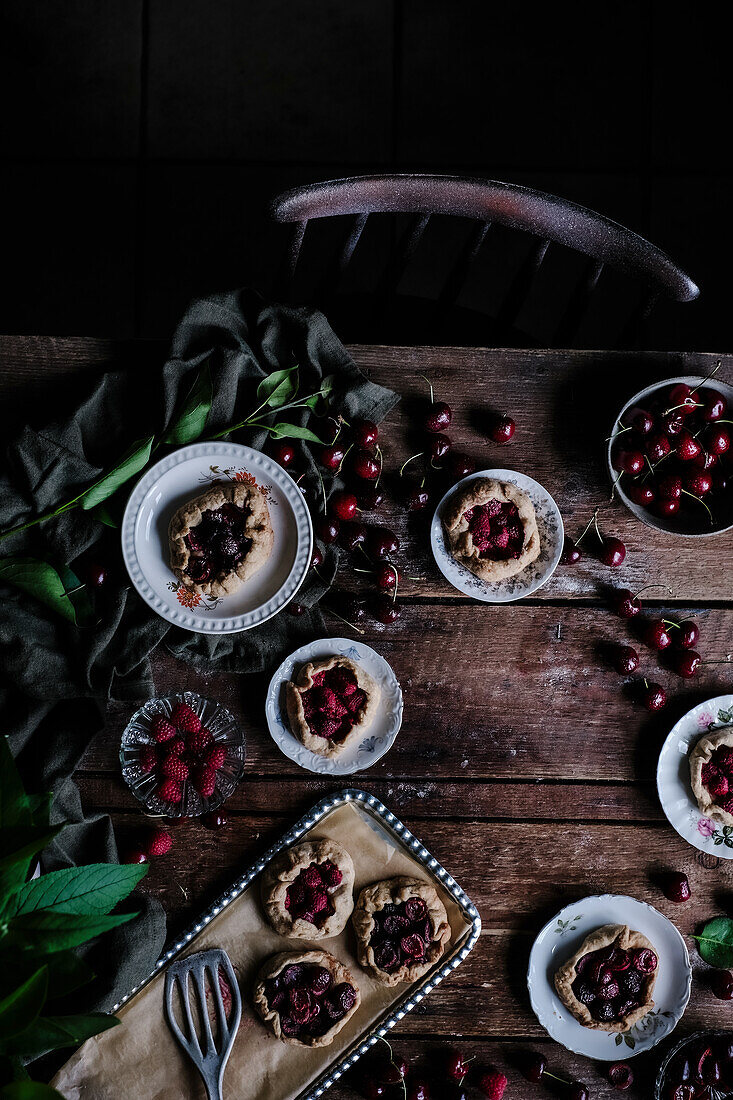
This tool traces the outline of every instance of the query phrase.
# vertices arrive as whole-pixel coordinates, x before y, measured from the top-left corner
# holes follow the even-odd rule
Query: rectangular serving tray
[[[467,935],[444,956],[437,970],[410,986],[402,999],[395,1004],[342,1054],[339,1059],[299,1095],[298,1100],[316,1100],[446,977],[462,963],[476,944],[481,930],[481,921],[478,911],[467,895],[443,867],[397,817],[380,800],[364,791],[350,788],[323,798],[272,846],[205,912],[157,962],[152,972],[112,1008],[114,1014],[150,982],[157,974],[186,949],[211,920],[240,896],[276,855],[300,839],[335,809],[349,803],[359,805],[378,822],[379,826],[410,854],[452,898],[459,908],[469,928]]]

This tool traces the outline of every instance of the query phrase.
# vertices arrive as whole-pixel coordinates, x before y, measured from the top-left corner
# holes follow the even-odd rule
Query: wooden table
[[[666,822],[655,794],[654,775],[659,748],[672,723],[699,700],[733,689],[733,666],[725,659],[733,648],[733,539],[725,535],[704,541],[674,539],[643,526],[609,497],[603,462],[604,439],[623,400],[650,381],[688,372],[708,374],[718,356],[368,347],[350,349],[369,376],[403,393],[404,400],[380,430],[386,465],[394,470],[412,450],[410,417],[426,373],[455,411],[450,437],[482,466],[509,465],[534,476],[557,498],[569,533],[577,535],[598,504],[604,526],[627,543],[627,561],[615,572],[587,559],[576,568],[561,567],[538,596],[507,607],[480,604],[450,589],[432,561],[427,540],[429,517],[385,507],[385,520],[400,536],[406,580],[402,589],[403,614],[394,626],[367,625],[364,639],[387,657],[403,686],[404,726],[391,752],[357,780],[397,812],[474,898],[484,922],[481,941],[467,962],[395,1030],[396,1046],[417,1059],[450,1036],[467,1052],[508,1067],[512,1100],[544,1094],[518,1077],[512,1060],[527,1047],[545,1051],[552,1065],[586,1081],[594,1098],[616,1096],[593,1065],[548,1040],[530,1009],[524,978],[530,944],[543,923],[568,901],[592,893],[625,893],[647,901],[669,916],[687,938],[707,917],[733,910],[730,863],[702,854],[685,843]],[[344,785],[304,773],[276,750],[263,724],[264,677],[201,675],[161,653],[153,664],[159,693],[186,686],[220,699],[240,716],[249,739],[246,778],[228,804],[229,826],[216,833],[192,824],[168,857],[154,862],[144,886],[165,904],[172,933],[182,928],[321,794]],[[706,665],[692,685],[673,677],[642,647],[642,671],[667,685],[671,700],[662,714],[652,717],[633,702],[620,677],[600,659],[602,642],[627,639],[627,626],[606,607],[609,585],[639,587],[649,581],[670,585],[676,596],[658,608],[698,619]],[[42,381],[47,404],[69,393],[69,381],[121,363],[143,371],[163,359],[165,348],[84,339],[1,338],[0,385],[8,416],[26,417],[30,388]],[[141,811],[120,777],[116,752],[127,709],[110,714],[106,730],[91,744],[78,777],[86,809],[110,811],[122,842],[140,830]],[[695,980],[691,1002],[678,1033],[705,1025],[733,1025],[733,1009]],[[504,449],[488,444],[480,426],[489,406],[510,412],[519,424],[514,442]],[[694,900],[680,907],[666,901],[653,879],[664,867],[687,872]],[[659,1058],[653,1055],[633,1061],[639,1083],[627,1096],[650,1097],[649,1075]],[[688,938],[696,980],[706,970]],[[724,357],[720,378],[733,379],[733,357]],[[334,1100],[354,1094],[335,1087]],[[348,629],[333,619],[334,635]]]

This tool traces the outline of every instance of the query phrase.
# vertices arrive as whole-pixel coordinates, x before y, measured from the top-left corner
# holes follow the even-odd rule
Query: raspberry
[[[498,531],[492,538],[490,541],[492,546],[498,549],[505,549],[509,543],[509,533],[507,529],[503,528]]]
[[[481,510],[473,518],[470,526],[471,532],[474,542],[487,540],[491,535],[491,521],[487,511]]]
[[[715,798],[721,798],[725,796],[729,793],[729,780],[724,774],[720,773],[707,784],[710,794]]]
[[[188,778],[189,772],[189,767],[185,762],[175,755],[169,755],[164,759],[161,769],[161,774],[168,778],[181,782]]]
[[[201,721],[191,707],[184,703],[179,703],[173,709],[171,720],[176,727],[180,730],[187,733],[197,733],[201,728]]]
[[[153,746],[147,745],[142,748],[139,759],[139,764],[143,773],[147,774],[154,770],[157,765],[157,753]]]
[[[216,774],[213,768],[205,766],[197,770],[194,777],[194,784],[195,788],[202,797],[210,797],[214,793],[216,785]]]
[[[719,803],[720,807],[725,811],[733,815],[733,796],[728,796]]]
[[[317,864],[313,863],[303,870],[303,880],[308,887],[315,888],[319,888],[322,884],[322,878],[321,873]]]
[[[205,752],[204,760],[207,766],[216,770],[222,767],[226,759],[227,753],[225,748],[220,745],[214,745]]]
[[[154,739],[159,743],[163,743],[175,737],[177,732],[175,727],[164,716],[159,716],[153,721],[152,728]]]
[[[508,1078],[495,1067],[491,1066],[481,1076],[478,1083],[478,1087],[489,1100],[502,1100],[507,1086]]]
[[[335,719],[328,717],[320,723],[319,735],[327,739],[331,738],[340,730],[340,723]]]
[[[171,849],[173,842],[171,834],[161,829],[156,829],[150,835],[145,851],[148,856],[161,856],[166,854]]]
[[[496,517],[501,511],[501,503],[496,499],[491,499],[485,506],[486,514],[490,517]]]
[[[180,802],[182,798],[182,791],[179,783],[173,779],[167,778],[159,786],[156,791],[157,797],[163,801],[176,804]]]
[[[338,867],[329,861],[327,861],[320,865],[321,876],[323,880],[329,888],[336,888],[342,881],[343,876]]]
[[[366,694],[362,689],[358,689],[353,694],[348,697],[346,704],[350,713],[353,714],[357,712],[366,702]]]
[[[350,670],[342,667],[335,667],[330,674],[330,681],[329,686],[337,693],[343,695],[351,694],[356,688],[357,683],[356,678]]]
[[[733,749],[728,747],[723,747],[716,752],[716,762],[718,766],[727,772],[733,771]]]
[[[318,687],[311,690],[311,701],[315,710],[328,713],[330,708],[338,701],[334,693],[329,687]]]
[[[325,890],[321,889],[313,893],[310,909],[315,914],[324,912],[330,908],[330,904],[327,896]]]
[[[202,753],[213,741],[213,736],[209,730],[205,727],[201,727],[196,731],[190,733],[186,740],[186,747],[189,752],[195,755]]]
[[[335,696],[334,696],[333,700],[325,710],[325,713],[330,717],[339,720],[345,716],[348,712],[347,706]]]
[[[177,736],[166,744],[167,753],[177,756],[181,756],[185,750],[185,741],[179,736]]]

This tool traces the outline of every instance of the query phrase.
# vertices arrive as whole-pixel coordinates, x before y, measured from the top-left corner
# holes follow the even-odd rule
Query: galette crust
[[[299,844],[285,850],[269,864],[262,877],[261,888],[262,903],[268,922],[278,934],[286,937],[316,940],[334,937],[344,929],[353,910],[354,865],[350,854],[338,843],[329,839],[320,839]],[[342,874],[342,882],[327,892],[334,910],[319,928],[298,916],[294,921],[285,905],[287,890],[301,872],[313,863],[323,863],[329,861],[336,865]]]
[[[445,908],[436,891],[431,885],[421,880],[401,876],[383,880],[362,889],[353,913],[352,922],[357,941],[357,954],[360,965],[366,969],[381,983],[388,986],[414,981],[432,968],[442,956],[451,937],[451,931]],[[423,961],[404,965],[390,972],[382,970],[375,964],[374,951],[370,941],[374,925],[373,914],[389,904],[400,904],[413,897],[422,898],[427,908],[433,937]]]
[[[722,747],[733,747],[733,727],[728,727],[704,736],[698,741],[691,753],[689,759],[692,790],[700,810],[704,815],[714,821],[726,826],[733,826],[733,815],[722,808],[719,804],[715,803],[710,793],[703,783],[702,778],[702,769],[704,765],[711,762],[714,752]]]
[[[348,968],[332,955],[319,949],[302,952],[287,951],[278,953],[267,960],[258,973],[253,990],[253,1000],[256,1011],[270,1031],[283,1042],[300,1046],[323,1047],[330,1046],[335,1037],[359,1008],[361,1001],[361,995],[357,984]],[[265,982],[276,976],[287,966],[296,964],[315,965],[324,967],[330,971],[334,985],[348,983],[353,987],[356,997],[355,1003],[340,1020],[334,1021],[332,1027],[322,1036],[307,1036],[302,1039],[282,1034],[279,1012],[269,1009],[265,989]]]
[[[220,598],[231,594],[258,571],[269,558],[274,542],[273,530],[265,496],[255,484],[237,483],[215,485],[182,506],[172,516],[169,527],[170,565],[173,572],[188,589],[202,595]],[[184,540],[191,530],[199,525],[204,511],[218,509],[226,503],[232,503],[244,510],[246,514],[244,533],[252,542],[245,557],[234,570],[222,577],[215,578],[200,584],[195,583],[186,570],[191,554]]]
[[[288,720],[291,731],[304,746],[318,755],[331,758],[337,757],[364,733],[375,717],[381,692],[378,684],[360,665],[343,656],[333,656],[326,659],[305,664],[294,679],[285,683],[285,698]],[[356,678],[358,687],[366,693],[366,703],[354,714],[355,722],[347,736],[338,742],[312,733],[305,716],[302,701],[302,694],[314,686],[314,676],[336,667],[342,667],[352,672]]]
[[[497,582],[518,574],[535,561],[540,553],[540,540],[534,507],[528,495],[514,484],[480,476],[472,481],[449,502],[443,516],[443,524],[452,556],[485,582]],[[492,499],[515,505],[524,531],[524,544],[517,559],[497,560],[481,556],[480,552],[474,545],[468,522],[463,517],[467,510],[487,503]]]
[[[606,925],[598,928],[587,936],[576,953],[556,972],[554,980],[557,993],[563,1004],[585,1028],[610,1032],[625,1032],[655,1007],[652,994],[660,964],[652,974],[645,977],[639,994],[640,1006],[623,1020],[604,1022],[594,1019],[588,1007],[580,1002],[571,987],[577,976],[576,965],[582,956],[615,944],[622,950],[632,950],[642,948],[650,950],[659,958],[656,948],[642,933],[632,930],[626,925]]]

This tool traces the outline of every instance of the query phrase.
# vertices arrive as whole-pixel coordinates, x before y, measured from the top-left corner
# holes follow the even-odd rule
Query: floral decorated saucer
[[[716,697],[699,704],[682,717],[671,730],[660,753],[657,771],[657,788],[662,807],[671,825],[686,841],[698,849],[720,858],[733,859],[733,827],[720,825],[701,813],[691,787],[689,756],[699,738],[708,732],[733,725],[733,693]]]
[[[506,603],[518,600],[535,592],[549,580],[558,565],[563,550],[564,528],[560,511],[552,496],[534,479],[518,472],[504,469],[489,469],[479,471],[460,481],[445,494],[436,508],[431,525],[430,537],[433,554],[440,571],[457,590],[480,601],[492,603]],[[540,556],[520,572],[502,580],[487,582],[476,575],[454,557],[448,545],[443,525],[444,514],[456,492],[465,489],[478,478],[506,482],[518,487],[529,497],[534,508],[540,543]]]
[[[124,514],[121,533],[123,558],[134,587],[155,612],[173,624],[195,632],[211,634],[232,633],[256,627],[281,611],[295,595],[309,569],[313,540],[311,519],[302,494],[293,479],[271,457],[246,446],[223,442],[205,442],[188,445],[166,456],[145,474],[132,491]],[[235,591],[222,598],[208,597],[184,586],[171,570],[168,531],[171,516],[183,505],[211,485],[244,482],[258,487],[266,498],[273,535],[272,551],[264,565]]]
[[[328,638],[315,641],[301,647],[287,658],[273,676],[268,689],[265,706],[268,728],[273,739],[284,754],[303,768],[321,774],[345,775],[361,771],[371,766],[391,748],[401,727],[403,706],[401,687],[391,667],[375,650],[361,642],[343,638]],[[344,656],[359,666],[379,685],[380,693],[376,714],[363,735],[336,757],[323,756],[311,751],[302,744],[291,731],[288,721],[284,695],[284,684],[293,678],[306,663],[319,661],[332,656]]]
[[[625,1059],[651,1049],[672,1032],[683,1015],[690,997],[692,973],[687,948],[681,934],[665,916],[648,904],[623,895],[592,896],[569,904],[547,923],[537,937],[531,951],[528,973],[528,987],[533,1010],[552,1038],[575,1053],[602,1061]],[[588,935],[598,928],[610,924],[625,925],[649,938],[660,961],[653,992],[654,1008],[625,1032],[610,1032],[584,1027],[561,1002],[554,985],[554,976],[559,967],[574,955]]]

